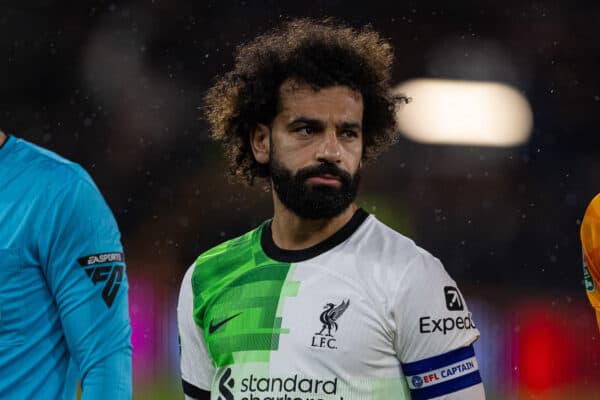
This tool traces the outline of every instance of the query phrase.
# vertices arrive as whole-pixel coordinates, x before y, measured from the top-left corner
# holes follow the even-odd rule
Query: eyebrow
[[[299,117],[294,119],[287,124],[288,128],[298,124],[303,124],[321,127],[324,125],[321,120],[304,117]],[[362,124],[357,122],[343,122],[340,124],[336,125],[336,128],[341,129],[355,129],[362,130]]]
[[[361,123],[353,122],[345,122],[341,124],[337,127],[344,129],[353,129],[362,130],[362,125]]]

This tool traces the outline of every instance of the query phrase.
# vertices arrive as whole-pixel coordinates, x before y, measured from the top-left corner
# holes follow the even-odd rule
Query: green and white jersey
[[[242,236],[224,243],[202,254],[186,273],[181,288],[178,307],[182,377],[187,398],[203,398],[217,400],[367,400],[451,398],[483,399],[483,388],[471,344],[478,338],[479,334],[457,287],[438,260],[405,237],[389,228],[360,208],[348,223],[334,235],[316,246],[303,250],[293,251],[280,249],[273,242],[269,221]],[[453,393],[463,393],[457,397],[447,397]]]

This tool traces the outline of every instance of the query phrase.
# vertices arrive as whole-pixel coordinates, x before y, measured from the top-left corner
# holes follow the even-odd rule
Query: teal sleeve
[[[54,200],[45,220],[40,225],[40,258],[47,283],[58,308],[62,325],[71,356],[78,368],[83,392],[82,400],[109,399],[131,399],[131,332],[128,309],[128,285],[122,246],[120,242],[120,235],[115,219],[100,193],[89,177],[85,177],[65,184]]]

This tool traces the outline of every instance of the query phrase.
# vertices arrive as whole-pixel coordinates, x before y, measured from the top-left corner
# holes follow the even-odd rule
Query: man
[[[597,287],[600,283],[600,194],[597,194],[592,200],[588,206],[582,222],[580,232],[583,254],[584,281],[588,298],[595,311],[599,330],[600,328],[600,289]]]
[[[358,31],[325,21],[296,20],[239,48],[235,69],[223,77],[207,94],[207,113],[214,137],[222,142],[230,159],[232,173],[251,184],[256,178],[267,177],[273,190],[274,217],[251,232],[204,252],[184,275],[178,307],[183,387],[187,399],[257,400],[439,399],[481,400],[485,397],[472,345],[479,335],[458,288],[437,259],[354,204],[362,163],[370,160],[395,140],[394,99],[389,96],[389,75],[393,59],[391,46],[368,27]]]
[[[79,166],[24,140],[0,132],[0,398],[4,400],[41,399],[75,399],[79,378],[84,400],[131,399],[131,350],[125,266],[118,228],[109,209],[89,175]]]

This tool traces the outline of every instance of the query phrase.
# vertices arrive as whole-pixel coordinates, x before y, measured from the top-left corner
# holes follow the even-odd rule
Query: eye
[[[304,136],[309,136],[315,133],[315,131],[312,127],[308,126],[302,126],[294,131]]]
[[[358,137],[358,133],[356,131],[350,130],[345,130],[341,132],[341,136],[348,138],[354,138]]]

